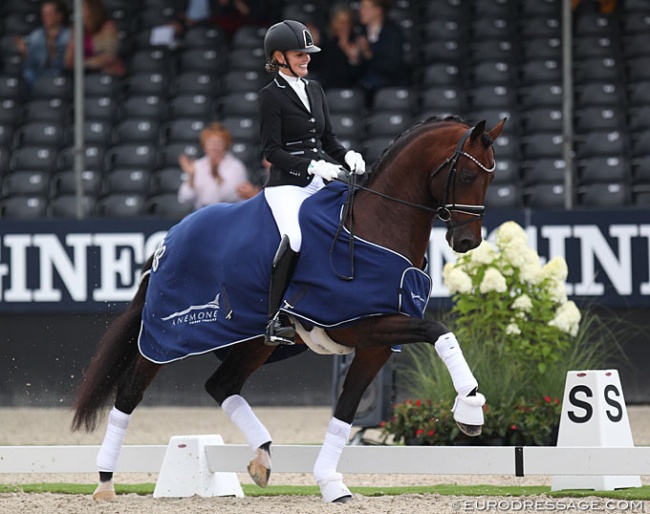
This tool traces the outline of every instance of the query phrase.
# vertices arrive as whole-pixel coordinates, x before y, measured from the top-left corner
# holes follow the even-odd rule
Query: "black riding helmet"
[[[271,26],[267,31],[264,40],[264,49],[267,59],[267,69],[273,65],[277,66],[277,63],[273,63],[273,52],[277,50],[284,52],[292,50],[310,53],[321,52],[320,48],[314,44],[313,38],[308,28],[303,24],[297,21],[291,20],[285,20]]]

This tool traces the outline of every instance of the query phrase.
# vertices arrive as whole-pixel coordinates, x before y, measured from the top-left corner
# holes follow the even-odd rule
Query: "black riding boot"
[[[299,253],[294,251],[290,248],[288,236],[284,235],[282,239],[273,261],[273,267],[271,275],[269,298],[269,320],[266,327],[265,340],[265,344],[272,346],[283,344],[295,344],[295,327],[288,315],[279,311],[281,302],[296,265]]]

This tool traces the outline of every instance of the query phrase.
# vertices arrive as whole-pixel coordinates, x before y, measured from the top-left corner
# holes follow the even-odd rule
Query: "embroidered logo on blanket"
[[[160,319],[163,321],[171,321],[171,326],[174,327],[178,325],[186,324],[207,323],[216,321],[220,309],[219,300],[220,294],[217,294],[214,300],[202,305],[193,305],[179,312],[176,312]]]

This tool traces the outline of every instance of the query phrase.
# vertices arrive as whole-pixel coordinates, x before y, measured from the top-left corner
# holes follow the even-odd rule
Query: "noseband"
[[[431,173],[429,180],[429,185],[438,174],[447,166],[450,166],[445,185],[445,203],[434,210],[418,204],[412,204],[416,207],[434,211],[435,215],[449,226],[449,228],[453,228],[469,222],[482,219],[486,209],[484,205],[478,205],[456,204],[456,175],[458,159],[462,156],[468,158],[477,165],[484,171],[488,173],[494,172],[496,167],[496,160],[490,169],[481,163],[473,156],[462,150],[463,146],[474,128],[471,128],[467,130],[459,141],[453,155],[449,157]],[[473,216],[473,218],[451,226],[451,220],[452,212],[457,212]],[[448,202],[451,196],[451,203]]]

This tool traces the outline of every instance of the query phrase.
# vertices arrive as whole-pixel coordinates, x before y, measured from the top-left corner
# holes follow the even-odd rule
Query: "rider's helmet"
[[[277,71],[278,64],[273,57],[273,53],[277,50],[284,52],[292,50],[310,53],[320,52],[321,49],[315,45],[312,35],[308,28],[303,24],[297,21],[291,20],[285,20],[271,26],[267,31],[264,40],[264,50],[266,55],[267,61],[266,67],[267,71]]]

